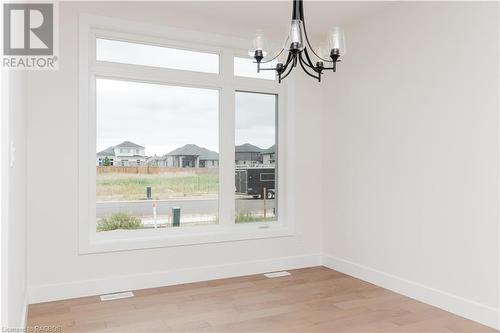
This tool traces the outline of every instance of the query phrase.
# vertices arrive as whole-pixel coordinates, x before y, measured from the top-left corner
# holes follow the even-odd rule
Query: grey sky
[[[132,82],[103,79],[97,79],[96,85],[97,97],[97,152],[126,140],[145,146],[147,155],[162,155],[186,144],[191,143],[218,152],[218,91],[214,90]],[[236,93],[236,144],[250,143],[266,149],[275,143],[275,95]]]
[[[265,149],[275,144],[275,127],[276,105],[276,95],[237,92],[235,100],[236,107],[235,122],[235,141],[236,145],[249,143]]]

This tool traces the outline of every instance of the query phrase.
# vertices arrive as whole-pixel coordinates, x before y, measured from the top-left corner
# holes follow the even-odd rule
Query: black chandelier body
[[[262,47],[256,47],[253,53],[257,66],[257,72],[264,70],[271,70],[275,71],[279,83],[287,77],[297,65],[301,66],[305,73],[321,82],[321,77],[324,72],[330,70],[336,72],[336,64],[341,61],[340,58],[344,51],[343,42],[343,32],[341,31],[330,37],[330,47],[326,55],[324,49],[322,55],[320,51],[315,52],[309,40],[307,33],[304,17],[303,0],[293,0],[292,24],[290,34],[285,41],[285,45],[272,59],[264,60],[266,54]],[[279,58],[284,60],[278,62],[273,69],[260,66],[265,63],[269,63]],[[309,53],[310,51],[318,61],[312,62],[312,57]],[[285,52],[289,52],[284,59]]]

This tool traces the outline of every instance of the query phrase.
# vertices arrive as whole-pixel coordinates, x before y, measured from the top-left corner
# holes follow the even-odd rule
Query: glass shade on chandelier
[[[302,26],[302,21],[298,20],[292,20],[289,35],[289,41],[288,46],[286,49],[290,51],[295,52],[302,51],[304,47],[303,43]]]
[[[262,34],[258,32],[254,37],[252,50],[248,54],[254,58],[257,64],[257,73],[261,70],[274,70],[280,83],[283,79],[287,77],[294,68],[300,65],[306,74],[320,81],[323,73],[328,70],[336,71],[336,64],[341,61],[340,58],[346,54],[346,43],[343,29],[340,27],[334,27],[328,31],[326,42],[321,44],[317,49],[313,48],[308,37],[304,19],[303,4],[303,0],[293,0],[293,12],[288,35],[282,48],[277,52],[270,52]],[[273,68],[261,68],[261,63],[268,63],[277,60],[277,65]],[[270,57],[266,58],[269,53]]]
[[[344,32],[342,28],[338,27],[334,27],[329,31],[328,36],[328,47],[330,50],[330,57],[332,54],[338,56],[339,57],[345,55],[346,49]]]
[[[261,51],[258,53],[261,53],[263,57],[267,57],[267,44],[264,36],[262,32],[259,31],[254,35],[252,48],[248,52],[251,57],[255,57],[254,56],[257,51]]]

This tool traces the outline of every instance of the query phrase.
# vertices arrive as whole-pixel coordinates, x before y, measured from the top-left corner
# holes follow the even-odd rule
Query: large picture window
[[[80,31],[81,44],[80,169],[80,252],[107,251],[278,236],[288,233],[284,188],[283,140],[278,139],[283,135],[284,87],[268,74],[262,75],[253,72],[251,61],[241,57],[243,50],[222,42],[223,38],[186,32],[180,42],[169,37],[180,37],[163,29],[153,36],[133,34],[134,24],[127,25],[127,31],[104,30],[109,20],[103,18],[93,26],[92,20],[82,20]],[[203,46],[196,43],[190,44],[190,40],[218,40],[218,45]]]
[[[121,229],[160,228],[214,224],[218,222],[218,165],[219,161],[218,134],[218,90],[155,84],[139,82],[96,78],[96,116],[97,122],[96,153],[96,204],[97,232]]]

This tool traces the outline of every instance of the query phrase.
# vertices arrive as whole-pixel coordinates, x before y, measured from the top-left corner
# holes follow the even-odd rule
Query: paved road
[[[160,200],[156,201],[157,205],[157,215],[165,215],[171,212],[172,207],[181,207],[181,214],[208,214],[217,213],[218,207],[218,203],[216,199],[195,199],[191,200],[183,199],[177,200]],[[136,216],[152,216],[152,205],[153,201],[142,200],[139,201],[105,202],[98,202],[96,214],[98,218],[117,212],[124,212],[132,214]],[[258,211],[263,209],[263,200],[257,199],[241,199],[236,201],[236,207],[237,211]],[[268,210],[274,208],[274,200],[266,200],[266,206]]]

